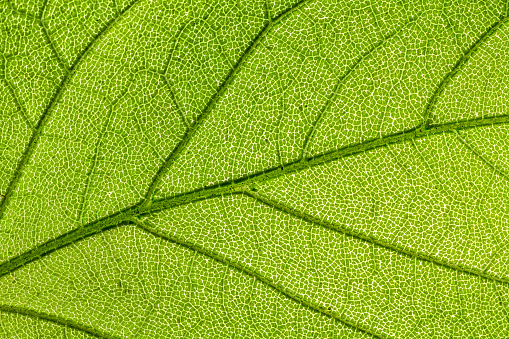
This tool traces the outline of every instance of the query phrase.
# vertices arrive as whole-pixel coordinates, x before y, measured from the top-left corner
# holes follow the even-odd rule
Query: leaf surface
[[[507,2],[292,1],[178,2],[137,0],[68,2],[48,0],[0,2],[0,169],[0,333],[5,337],[119,338],[260,337],[287,338],[424,338],[507,337],[509,333],[509,208],[509,90],[509,19]]]

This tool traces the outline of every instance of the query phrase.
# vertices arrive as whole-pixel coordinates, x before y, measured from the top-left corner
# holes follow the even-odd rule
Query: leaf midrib
[[[275,167],[264,171],[195,191],[190,192],[174,197],[166,198],[153,201],[153,194],[166,170],[186,146],[197,129],[209,114],[216,103],[246,59],[252,52],[254,48],[276,23],[303,5],[310,0],[302,0],[274,18],[268,21],[248,46],[246,50],[220,86],[214,96],[209,100],[202,113],[187,131],[182,141],[169,156],[167,160],[154,177],[146,195],[146,199],[117,213],[90,223],[61,235],[7,261],[0,265],[0,276],[4,275],[33,260],[76,241],[125,222],[134,216],[137,217],[177,206],[222,195],[247,191],[250,184],[261,182],[328,162],[347,156],[356,154],[389,144],[455,130],[487,125],[508,123],[509,116],[504,116],[476,119],[431,126],[425,117],[429,117],[429,108],[433,106],[442,90],[451,81],[452,77],[466,61],[472,52],[500,27],[503,22],[507,21],[509,17],[503,17],[492,25],[469,49],[460,59],[440,84],[431,98],[424,115],[424,120],[418,127],[408,130],[322,154],[309,158],[303,158],[298,161],[280,167]],[[41,129],[48,117],[50,112],[63,92],[67,84],[81,62],[88,53],[120,17],[124,15],[139,0],[135,0],[107,25],[103,29],[90,43],[71,68],[38,123],[34,133],[3,199],[0,203],[0,220],[6,207],[13,190],[39,138]],[[505,282],[505,278],[487,277],[487,278]]]
[[[509,123],[508,115],[434,125],[430,124],[431,112],[439,96],[455,74],[468,59],[472,53],[509,18],[504,17],[490,27],[469,49],[446,76],[432,96],[427,107],[421,125],[412,129],[365,142],[290,163],[280,168],[276,167],[264,171],[195,191],[172,197],[152,201],[153,194],[167,168],[186,146],[194,133],[211,111],[244,61],[261,39],[279,19],[308,1],[303,0],[274,19],[269,21],[250,44],[248,48],[227,76],[194,124],[188,129],[184,138],[157,173],[146,195],[147,199],[120,212],[73,230],[34,248],[12,259],[0,264],[0,277],[7,274],[32,261],[79,240],[119,225],[131,222],[144,215],[197,201],[228,194],[245,193],[264,203],[270,202],[262,197],[249,191],[249,184],[257,183],[326,163],[341,158],[391,144],[441,133],[452,132],[462,129]],[[42,115],[31,138],[26,151],[16,169],[15,174],[0,205],[0,219],[2,216],[10,197],[39,138],[41,130],[70,80],[81,62],[88,53],[121,16],[122,16],[139,0],[135,0],[116,17],[92,40],[69,70]],[[379,244],[384,247],[447,267],[504,283],[509,281],[495,276],[483,276],[483,272],[475,272],[441,263],[430,257],[419,257],[419,253],[407,253],[403,250],[392,248]],[[311,222],[325,226],[321,220],[292,209],[290,214],[305,219],[309,217],[317,219]],[[360,239],[376,243],[376,239],[365,239],[361,236],[351,235]],[[288,207],[276,202],[283,211],[289,212]],[[180,239],[168,239],[179,243],[184,241]],[[262,280],[266,278],[250,274]],[[324,313],[331,313],[321,311],[315,307],[310,307]],[[347,320],[337,319],[348,324]],[[226,263],[235,267],[235,263]],[[272,287],[271,282],[264,282]],[[300,302],[305,305],[310,301]],[[369,330],[361,329],[371,334]]]
[[[121,211],[79,227],[35,247],[5,262],[0,265],[0,277],[10,273],[21,267],[54,251],[64,247],[79,240],[118,226],[137,218],[165,210],[199,201],[227,195],[250,192],[250,185],[262,182],[339,159],[393,144],[447,132],[483,126],[489,126],[509,123],[509,115],[488,118],[480,118],[459,122],[450,123],[433,126],[428,129],[416,128],[359,144],[345,147],[338,150],[288,164],[282,168],[276,167],[237,179],[225,182],[172,197],[155,200],[149,205],[139,203],[126,208]],[[503,283],[509,283],[509,279],[499,277],[471,269],[461,268],[462,271],[481,276],[485,278]],[[379,245],[398,252],[439,264],[440,260],[410,251],[402,251],[398,249],[385,247],[383,243],[379,241]],[[453,269],[461,269],[458,267],[449,266],[446,261],[443,265]],[[372,238],[364,236],[364,241],[374,242]],[[362,239],[357,233],[350,232],[352,236]]]

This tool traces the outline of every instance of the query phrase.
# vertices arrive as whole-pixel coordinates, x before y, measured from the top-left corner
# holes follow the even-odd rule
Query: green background
[[[258,1],[70,0],[0,1],[0,338],[509,338],[509,4],[505,1]]]

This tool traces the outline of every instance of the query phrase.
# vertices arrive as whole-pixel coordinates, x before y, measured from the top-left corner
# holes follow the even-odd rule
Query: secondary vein
[[[186,149],[192,138],[198,129],[204,122],[207,118],[228,87],[251,54],[256,50],[256,48],[261,41],[277,23],[301,7],[310,0],[301,0],[291,7],[276,17],[266,23],[247,47],[236,63],[226,76],[224,81],[220,84],[215,93],[209,100],[200,114],[192,125],[187,130],[182,139],[163,164],[155,175],[148,189],[144,200],[142,204],[147,206],[151,204],[154,193],[166,172],[171,166],[179,155]]]
[[[495,117],[472,119],[473,120],[455,122],[432,126],[428,129],[424,130],[417,128],[375,139],[359,144],[352,145],[310,158],[305,161],[299,161],[287,164],[282,170],[279,166],[257,173],[251,174],[237,180],[220,183],[209,187],[193,191],[177,196],[156,200],[151,205],[137,204],[126,208],[121,211],[72,230],[37,246],[0,264],[0,277],[12,272],[32,261],[42,258],[52,252],[75,242],[106,230],[126,223],[135,218],[179,206],[224,195],[242,193],[247,191],[251,185],[316,166],[345,157],[350,156],[388,145],[447,132],[452,132],[457,129],[463,129],[509,123],[509,115]],[[504,283],[509,282],[507,279],[478,272],[468,268],[463,268],[464,271],[481,276],[487,279]],[[422,254],[421,259],[441,264],[437,260]],[[406,253],[397,249],[393,249],[401,253]],[[408,252],[414,256],[418,254]]]
[[[98,338],[111,339],[117,339],[118,337],[109,334],[98,330],[91,326],[83,324],[67,318],[38,311],[19,306],[9,305],[0,304],[0,311],[15,314],[19,314],[46,321],[75,329],[93,336]]]
[[[462,56],[453,67],[449,74],[448,72],[442,81],[438,86],[429,101],[426,107],[423,118],[421,128],[423,130],[428,127],[431,123],[432,119],[431,115],[434,108],[441,94],[445,89],[446,86],[450,83],[453,78],[458,72],[466,63],[474,52],[492,35],[506,22],[509,20],[509,16],[506,15],[496,22],[484,33],[480,36],[478,40],[473,43],[470,47]]]
[[[29,142],[21,159],[7,188],[4,199],[0,200],[0,219],[2,218],[10,200],[12,194],[23,173],[25,167],[30,159],[39,140],[43,129],[56,105],[63,94],[72,77],[76,72],[82,62],[94,47],[109,30],[113,27],[115,23],[133,7],[139,0],[133,0],[120,14],[120,15],[112,19],[91,41],[84,50],[78,57],[72,66],[63,78],[58,88],[45,109],[36,125]]]
[[[379,48],[386,42],[395,36],[413,22],[415,22],[419,16],[419,14],[416,18],[412,18],[401,27],[391,33],[372,46],[371,48],[355,60],[354,64],[340,77],[338,79],[333,89],[331,94],[322,107],[317,117],[311,127],[308,133],[304,142],[303,149],[301,156],[301,159],[305,159],[308,152],[309,143],[311,142],[318,127],[323,119],[323,117],[328,109],[331,107],[332,103],[335,99],[341,87],[345,81],[362,62],[365,59],[371,55],[375,51]]]
[[[227,257],[226,255],[212,251],[202,246],[161,231],[146,221],[142,222],[136,218],[130,220],[143,230],[155,236],[177,244],[188,249],[206,256],[229,267],[233,268],[240,272],[255,278],[290,299],[302,305],[307,308],[325,315],[338,321],[355,330],[367,333],[380,338],[386,338],[386,336],[375,332],[367,327],[353,322],[337,312],[330,310],[316,302],[310,301],[304,297],[292,291],[288,288],[267,277],[257,270],[244,265]]]
[[[409,248],[392,244],[388,241],[370,236],[328,221],[319,218],[282,203],[275,201],[257,193],[250,191],[246,191],[245,194],[268,206],[272,207],[284,213],[312,224],[318,225],[360,240],[364,242],[375,244],[383,248],[397,252],[404,255],[426,261],[458,271],[496,281],[504,283],[509,283],[509,279],[501,278],[487,273],[486,270],[481,270],[462,266],[456,263],[449,261],[423,253],[416,252]]]

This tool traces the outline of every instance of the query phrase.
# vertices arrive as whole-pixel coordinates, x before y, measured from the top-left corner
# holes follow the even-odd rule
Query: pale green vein
[[[437,264],[448,268],[482,277],[487,279],[505,283],[509,283],[509,279],[500,277],[490,274],[485,271],[464,266],[459,263],[451,262],[441,258],[436,257],[423,253],[419,253],[412,249],[392,244],[385,240],[376,238],[366,234],[339,225],[306,213],[284,204],[270,199],[255,192],[245,190],[245,194],[268,206],[272,207],[276,209],[301,220],[333,230],[354,238],[359,239],[368,243],[372,243],[384,248],[390,250],[412,257]]]
[[[170,84],[166,76],[166,74],[163,75],[163,80],[170,94],[170,97],[172,101],[175,106],[175,109],[178,113],[186,129],[190,129],[190,125],[185,114],[181,108],[181,107],[178,102],[177,98],[174,92],[173,88]]]
[[[441,83],[440,83],[431,97],[427,105],[424,113],[422,122],[421,127],[422,130],[426,129],[431,124],[432,120],[432,112],[440,96],[452,79],[467,62],[472,54],[492,35],[506,22],[509,20],[509,18],[507,15],[496,22],[484,33],[480,36],[478,40],[473,43],[470,47],[457,62],[449,73],[447,73]]]
[[[488,261],[484,269],[483,268],[483,273],[484,273],[491,269],[491,267],[494,263],[494,261],[496,257],[501,251],[505,249],[509,246],[509,242],[507,242],[508,239],[505,240],[507,241],[500,241],[497,247],[493,252],[488,260]]]
[[[460,199],[456,199],[456,196],[454,195],[455,191],[451,191],[447,185],[443,181],[441,177],[437,175],[437,171],[432,168],[429,163],[427,158],[424,156],[414,140],[411,140],[411,144],[417,153],[419,159],[421,159],[421,163],[425,166],[425,171],[427,170],[432,178],[429,182],[430,184],[434,179],[438,184],[438,191],[442,192],[444,197],[448,199],[449,203],[445,211],[444,211],[447,219],[446,224],[451,224],[450,216],[452,208],[455,204],[463,204],[467,205],[469,203]],[[442,243],[442,239],[446,236],[447,228],[441,228],[439,236],[434,239],[433,246],[428,250],[430,253],[437,252],[437,247]],[[444,142],[446,142],[445,133],[443,133]]]
[[[270,23],[272,20],[272,16],[268,3],[268,1],[266,0],[264,3],[264,10],[266,17],[266,18]]]
[[[39,24],[40,24],[40,18],[34,15],[22,10],[20,10],[14,7],[14,6],[10,1],[6,1],[1,3],[0,3],[5,5],[13,12],[17,14],[33,21]]]
[[[0,329],[1,333],[8,334],[9,334],[10,330],[9,332],[4,325],[4,322],[2,318],[3,318],[0,313]]]
[[[152,225],[147,221],[142,222],[136,218],[130,220],[143,230],[153,235],[177,244],[208,257],[225,265],[233,268],[243,273],[255,278],[290,299],[302,305],[307,308],[325,315],[334,319],[353,329],[370,334],[376,337],[387,338],[387,336],[376,332],[360,324],[357,324],[346,318],[341,314],[336,311],[318,303],[308,300],[299,294],[292,291],[288,288],[267,277],[253,268],[247,266],[237,262],[229,258],[225,255],[211,250],[187,240],[181,239],[178,237],[161,231]]]
[[[141,323],[137,328],[135,332],[132,334],[132,338],[136,338],[138,337],[138,333],[142,330],[146,323],[150,315],[154,310],[157,299],[156,299],[150,303],[150,305],[145,313],[145,314]]]
[[[278,60],[265,45],[265,49],[267,50],[267,56],[272,59],[277,75],[278,86],[280,89],[278,97],[278,100],[281,100],[281,110],[278,115],[278,124],[276,130],[277,130],[277,134],[275,138],[277,163],[281,166],[285,165],[284,164],[281,149],[281,125],[282,121],[283,113],[286,109],[286,93],[291,83],[290,81],[287,85],[282,85],[281,79],[282,78],[278,64]],[[290,74],[293,78],[296,82],[302,72],[302,68],[298,68],[300,69],[296,75]],[[232,163],[236,163],[238,154],[235,154],[235,158]],[[242,135],[247,127],[248,126],[244,126],[241,135]],[[299,53],[298,50],[294,52]]]
[[[86,174],[86,178],[85,185],[79,205],[78,210],[78,219],[77,219],[80,224],[83,224],[83,215],[85,211],[86,207],[86,202],[91,183],[92,178],[95,169],[97,165],[97,160],[100,148],[105,134],[111,118],[113,114],[113,105],[108,109],[107,115],[100,134],[96,142],[94,152],[91,160],[91,164]]]
[[[226,306],[225,299],[225,283],[230,266],[225,264],[224,269],[224,273],[221,279],[220,286],[221,291],[219,292],[221,301],[221,307],[224,313],[224,319],[220,319],[226,323],[228,323],[232,317],[230,315]],[[235,332],[236,328],[233,324],[229,324],[229,326],[233,325],[232,327],[233,333],[233,337],[237,337]]]
[[[30,131],[34,131],[34,127],[33,125],[29,119],[25,109],[24,108],[21,104],[17,95],[13,87],[10,83],[5,77],[4,81],[10,92],[12,96],[20,114]],[[6,64],[5,67],[7,67]]]
[[[152,150],[155,155],[163,162],[164,162],[165,158],[160,154],[156,144],[155,145],[154,140],[147,135],[139,118],[138,114],[134,114],[133,116],[134,124],[138,131],[143,137],[146,141],[146,142]],[[166,78],[163,74],[147,69],[146,68],[146,72],[158,77],[162,79],[164,84],[166,82]],[[138,71],[136,74],[140,73],[142,71]],[[176,104],[175,101],[174,104]],[[171,92],[171,87],[170,90]]]
[[[0,151],[8,150],[13,151],[13,153],[9,152],[10,153],[3,153],[2,156],[4,161],[13,161],[13,162],[18,160],[18,157],[14,154],[18,153],[18,151],[14,146],[10,144],[5,143],[1,145],[0,146]]]
[[[41,19],[41,27],[43,34],[48,42],[48,43],[58,62],[62,67],[65,71],[68,74],[69,70],[57,51],[56,47],[51,38],[45,25],[43,21]]]
[[[61,67],[67,72],[69,72],[69,70],[65,64],[57,51],[56,47],[53,42],[49,34],[46,26],[43,19],[45,8],[47,1],[44,2],[40,16],[36,16],[24,11],[16,9],[10,2],[5,2],[12,11],[17,14],[33,21],[37,23],[41,27],[42,33],[51,50],[52,51]]]
[[[421,138],[446,132],[451,132],[456,129],[463,129],[509,123],[509,115],[487,118],[481,118],[432,126],[427,131],[417,128],[389,135],[383,138],[370,140],[360,144],[355,144],[301,161],[290,163],[282,168],[278,166],[261,172],[246,176],[237,180],[224,182],[219,184],[180,195],[156,200],[151,205],[138,204],[128,207],[121,211],[70,231],[36,246],[30,250],[0,264],[0,277],[10,273],[32,261],[39,259],[54,251],[64,247],[79,240],[125,223],[134,218],[202,200],[252,190],[258,183],[319,165],[345,157],[365,152],[380,147],[385,147],[390,144],[399,143],[417,138]],[[451,266],[476,275],[480,275],[488,279],[505,283],[509,282],[508,279],[486,274],[482,275],[478,271],[453,264]],[[414,254],[425,260],[443,265],[449,263],[445,262],[441,263],[433,258],[423,254]],[[399,247],[391,245],[399,252]]]
[[[193,299],[193,282],[191,278],[191,271],[193,270],[196,257],[199,253],[195,251],[192,251],[193,255],[187,267],[186,273],[183,278],[187,278],[189,286],[189,290],[188,292],[189,294],[187,300],[191,300]],[[196,309],[195,304],[194,306],[192,302],[188,301],[187,301],[186,306],[192,307],[195,314],[200,314],[200,311]],[[183,336],[183,338],[187,338],[187,335],[191,329],[186,326],[185,330],[186,330]]]
[[[178,43],[183,32],[187,27],[195,21],[200,20],[205,20],[202,18],[196,18],[187,21],[182,24],[177,30],[177,32],[174,37],[174,44],[169,55],[168,60],[162,72],[163,78],[166,85],[170,93],[171,98],[187,130],[189,130],[190,126],[186,116],[178,102],[177,97],[169,80],[168,79],[168,68],[171,63],[173,58],[173,54],[178,46]]]
[[[485,156],[468,143],[466,141],[457,130],[453,130],[456,135],[459,141],[469,150],[480,159],[489,167],[496,173],[503,177],[504,179],[509,181],[509,175],[502,170],[500,169],[491,161]]]
[[[494,286],[495,289],[498,295],[499,304],[502,308],[502,310],[504,314],[507,321],[509,322],[509,314],[507,308],[507,303],[504,303],[501,293],[498,287],[499,286]]]
[[[32,318],[40,319],[46,321],[62,326],[64,326],[78,330],[98,338],[111,339],[115,339],[120,338],[99,330],[89,325],[82,324],[73,320],[69,319],[59,316],[33,310],[24,307],[18,306],[6,305],[0,304],[0,311],[28,316]]]
[[[114,13],[117,15],[118,15],[119,11],[117,3],[117,0],[112,0],[112,8],[114,9]]]
[[[227,89],[230,83],[232,83],[235,77],[251,54],[256,50],[256,48],[261,41],[277,23],[297,10],[310,0],[301,0],[291,7],[276,17],[266,23],[251,42],[250,42],[245,50],[233,67],[226,76],[224,81],[220,84],[215,93],[209,100],[205,106],[201,114],[197,117],[195,121],[186,132],[183,138],[167,158],[165,163],[161,167],[155,175],[147,191],[143,205],[149,206],[152,202],[153,195],[164,175],[174,162],[177,157],[184,151],[197,130],[204,122]]]
[[[57,50],[56,46],[50,36],[48,29],[45,24],[44,19],[47,4],[48,0],[45,0],[45,1],[42,7],[41,12],[39,16],[39,23],[42,29],[44,35],[52,50],[56,57],[58,62],[62,66],[66,73],[70,72]]]
[[[254,322],[254,318],[255,319],[253,316],[252,307],[249,307],[249,305],[252,305],[253,295],[255,285],[258,279],[256,277],[252,277],[253,279],[253,283],[252,283],[250,291],[248,300],[245,304],[245,306],[247,309],[246,315],[247,313],[252,321],[252,324],[254,328],[258,331],[260,331],[260,330],[256,322]]]
[[[139,133],[141,135],[142,135],[146,142],[149,146],[152,151],[161,162],[164,162],[165,158],[160,154],[158,149],[154,143],[153,139],[149,137],[145,131],[139,118],[137,114],[134,114],[133,117],[135,127]]]
[[[83,51],[83,52],[79,54],[76,60],[62,80],[60,85],[46,107],[39,120],[36,126],[24,153],[20,161],[8,186],[5,194],[5,198],[0,201],[0,219],[2,218],[10,200],[10,198],[15,188],[23,173],[25,167],[30,159],[37,144],[41,136],[41,132],[62,95],[67,86],[81,64],[86,57],[98,42],[104,37],[120,18],[128,12],[138,0],[136,0],[131,3],[116,17],[109,21],[99,33],[94,37]]]
[[[338,79],[329,97],[326,101],[319,113],[305,139],[303,149],[301,156],[302,161],[306,157],[308,150],[309,144],[312,140],[326,112],[331,106],[333,102],[336,98],[340,88],[348,78],[358,67],[362,62],[385,43],[395,36],[404,29],[417,20],[420,16],[420,14],[413,18],[412,18],[401,27],[383,38],[363,54],[357,58],[351,67],[340,77]]]

